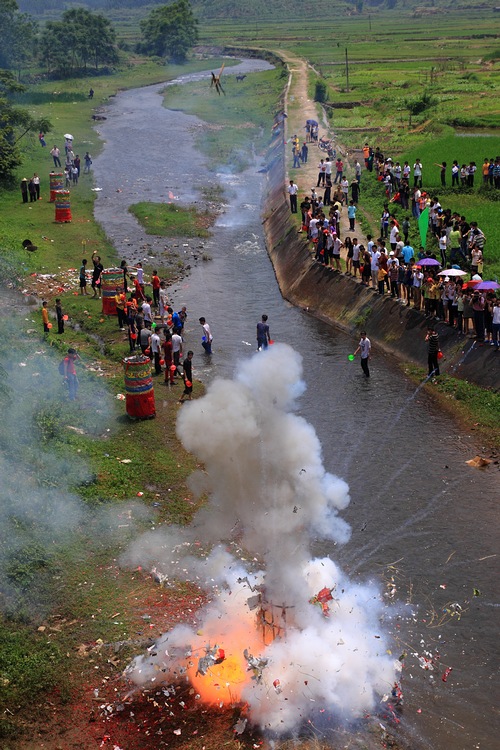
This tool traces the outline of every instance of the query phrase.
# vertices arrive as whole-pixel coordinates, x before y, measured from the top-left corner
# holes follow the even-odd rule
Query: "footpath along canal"
[[[186,348],[193,348],[195,376],[208,383],[216,377],[232,377],[236,362],[253,354],[256,347],[255,326],[263,312],[268,315],[273,340],[290,344],[302,354],[307,388],[299,403],[299,412],[315,427],[322,445],[326,469],[350,483],[351,503],[342,515],[352,527],[352,538],[343,548],[322,542],[314,551],[338,561],[352,577],[378,581],[387,601],[387,617],[379,627],[394,634],[394,657],[406,652],[403,682],[405,701],[398,729],[412,749],[454,750],[487,749],[496,745],[500,688],[496,660],[499,596],[497,515],[499,477],[497,465],[480,472],[464,462],[482,451],[472,436],[436,408],[426,394],[405,378],[395,362],[374,347],[370,380],[364,379],[358,361],[347,361],[358,342],[282,300],[260,230],[265,177],[257,160],[245,173],[235,174],[226,168],[214,174],[194,147],[194,133],[204,125],[199,119],[162,107],[161,85],[120,93],[106,111],[107,120],[98,126],[106,145],[94,165],[96,185],[101,188],[94,213],[124,258],[150,263],[164,251],[166,238],[148,238],[126,208],[139,200],[166,201],[172,193],[181,205],[200,199],[199,190],[217,182],[224,188],[226,205],[202,251],[212,259],[195,263],[186,279],[170,291],[175,310],[186,304],[189,315],[185,335]],[[214,334],[213,356],[209,362],[201,346],[200,316],[205,316]],[[250,72],[268,64],[251,59],[230,72]]]

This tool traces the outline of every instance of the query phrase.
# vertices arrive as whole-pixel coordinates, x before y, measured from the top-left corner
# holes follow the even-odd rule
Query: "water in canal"
[[[106,113],[108,120],[98,126],[106,147],[94,163],[95,183],[102,188],[94,212],[123,257],[140,258],[139,246],[146,241],[151,246],[142,258],[163,253],[166,241],[147,238],[126,207],[139,200],[166,201],[170,191],[183,203],[200,198],[196,190],[215,181],[223,186],[228,205],[204,248],[212,260],[198,263],[171,293],[176,310],[187,304],[189,315],[185,343],[195,351],[195,374],[207,383],[216,376],[231,377],[237,362],[255,351],[255,326],[262,313],[268,313],[272,339],[290,344],[302,354],[307,389],[299,404],[300,413],[314,426],[322,443],[325,468],[350,483],[351,504],[342,514],[353,530],[351,541],[341,548],[325,542],[316,543],[315,553],[333,556],[352,578],[378,580],[388,599],[400,604],[401,619],[389,616],[383,625],[395,636],[394,655],[407,651],[404,679],[405,701],[400,728],[411,748],[441,750],[491,749],[497,742],[500,700],[497,645],[499,598],[497,508],[500,481],[496,465],[483,472],[464,464],[482,449],[405,377],[394,363],[374,346],[370,380],[364,379],[358,362],[347,361],[358,342],[282,300],[264,244],[260,221],[261,197],[265,179],[257,163],[244,174],[210,173],[193,146],[193,134],[204,125],[197,118],[163,108],[159,85],[119,94]],[[214,335],[213,356],[208,362],[201,347],[201,331],[197,320],[205,315]],[[418,658],[428,652],[439,656],[433,670],[424,669]],[[261,69],[259,61],[244,61],[240,72]],[[453,668],[443,682],[446,667]]]

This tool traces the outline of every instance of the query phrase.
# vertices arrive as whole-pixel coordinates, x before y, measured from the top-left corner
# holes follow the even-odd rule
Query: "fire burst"
[[[207,468],[193,479],[193,486],[210,497],[189,528],[167,528],[148,533],[133,545],[122,562],[134,566],[155,566],[155,579],[167,585],[170,578],[188,579],[212,592],[211,602],[201,614],[199,630],[180,625],[161,637],[147,655],[136,659],[127,671],[127,678],[142,688],[175,681],[188,683],[204,703],[218,706],[246,703],[251,724],[280,733],[292,730],[319,710],[332,711],[343,720],[355,719],[373,708],[394,683],[395,668],[379,625],[386,603],[376,585],[350,581],[330,557],[313,559],[310,542],[320,537],[338,545],[349,541],[350,529],[338,513],[350,502],[347,484],[324,470],[319,440],[310,424],[293,413],[295,400],[303,390],[301,357],[288,346],[278,344],[242,363],[234,380],[214,380],[203,398],[191,403],[179,416],[177,430],[182,442]],[[256,556],[250,565],[242,553],[231,555],[219,540],[231,540],[236,532],[243,548]],[[200,555],[200,538],[212,552]]]

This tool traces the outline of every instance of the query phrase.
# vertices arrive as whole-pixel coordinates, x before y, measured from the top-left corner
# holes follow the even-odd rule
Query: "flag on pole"
[[[429,209],[427,206],[421,213],[418,219],[418,223],[421,241],[421,244],[424,249],[426,248],[426,241],[429,224]]]

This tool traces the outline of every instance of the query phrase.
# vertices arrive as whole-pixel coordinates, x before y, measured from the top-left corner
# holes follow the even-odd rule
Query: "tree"
[[[75,8],[65,12],[60,22],[48,22],[45,28],[40,41],[40,56],[50,74],[66,77],[80,73],[85,74],[89,69],[98,70],[100,65],[117,63],[118,57],[116,46],[116,34],[110,22],[102,15],[93,13],[83,8]]]
[[[25,87],[17,83],[11,71],[0,70],[0,182],[5,184],[12,181],[15,171],[21,160],[21,154],[18,143],[29,132],[49,132],[52,127],[51,123],[45,118],[34,119],[27,110],[13,106],[8,96],[23,91]]]
[[[26,14],[19,13],[16,0],[0,0],[0,27],[1,31],[0,48],[0,69],[16,70],[20,76],[20,70],[28,64],[33,55],[34,43],[37,24]]]
[[[171,5],[155,8],[147,18],[141,22],[141,30],[144,41],[138,45],[138,51],[147,54],[170,58],[174,61],[181,62],[185,61],[188,51],[198,42],[198,23],[187,0],[178,0]]]

